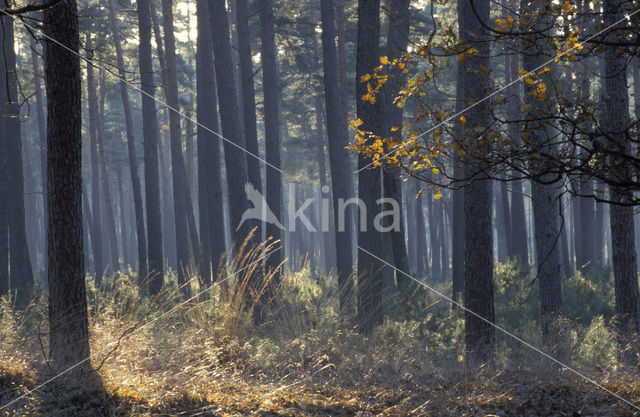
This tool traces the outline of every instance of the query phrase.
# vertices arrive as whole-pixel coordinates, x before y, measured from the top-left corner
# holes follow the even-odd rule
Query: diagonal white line
[[[638,406],[614,392],[598,383],[576,370],[563,363],[536,347],[510,332],[471,310],[423,282],[415,278],[409,274],[399,269],[373,254],[358,245],[358,249],[369,255],[389,267],[402,274],[436,294],[447,301],[471,314],[505,334],[511,337],[525,346],[535,351],[550,360],[573,373],[593,385],[605,391],[611,395],[636,409],[640,411],[640,406]]]
[[[640,11],[640,8],[627,15],[621,19],[603,29],[567,50],[555,56],[555,57],[534,69],[524,74],[478,101],[472,104],[425,131],[412,139],[416,140],[432,132],[439,127],[453,120],[459,116],[483,102],[487,100],[509,87],[521,81],[525,78],[548,65],[553,65],[554,61],[579,48],[589,41],[612,28],[625,20],[629,19],[634,15]],[[383,155],[374,161],[372,161],[364,167],[357,170],[356,173],[368,168],[377,162],[385,159],[390,155],[398,151],[406,146],[408,142],[407,142]]]
[[[169,315],[216,286],[226,281],[255,264],[261,261],[282,248],[282,245],[278,245],[276,248],[231,274],[221,280],[217,281],[208,287],[189,298],[179,303],[175,306],[125,335],[120,338],[118,342],[113,342],[63,371],[45,381],[39,385],[0,407],[0,411],[6,408],[36,391],[82,364],[103,353],[118,343],[145,328],[150,326],[159,320]]]
[[[1,12],[19,22],[31,30],[35,33],[39,33],[45,38],[84,60],[88,64],[104,71],[114,76],[131,88],[152,99],[160,105],[174,112],[183,118],[191,122],[204,129],[256,159],[262,162],[267,166],[276,170],[283,174],[284,172],[270,163],[223,136],[217,132],[202,124],[196,120],[152,95],[147,93],[137,86],[109,70],[92,60],[82,55],[56,40],[52,38],[42,31],[34,27],[19,19],[17,15],[8,14],[4,9],[0,9]]]

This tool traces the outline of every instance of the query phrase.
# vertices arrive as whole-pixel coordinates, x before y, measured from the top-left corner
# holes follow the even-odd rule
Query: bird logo
[[[241,220],[236,230],[239,230],[244,222],[250,220],[260,220],[266,223],[274,225],[283,230],[284,228],[275,215],[269,207],[263,195],[259,191],[255,189],[251,183],[246,183],[244,188],[247,198],[253,207],[247,209],[242,215]]]

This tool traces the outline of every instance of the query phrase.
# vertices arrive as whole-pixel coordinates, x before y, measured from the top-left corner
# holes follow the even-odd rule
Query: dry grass
[[[461,364],[463,323],[458,314],[430,301],[424,303],[422,321],[387,322],[367,338],[359,335],[336,314],[335,282],[307,269],[295,274],[284,273],[281,294],[261,325],[252,325],[251,311],[258,304],[247,302],[249,291],[258,299],[265,288],[251,289],[246,280],[256,272],[250,268],[150,326],[139,327],[180,302],[180,290],[174,286],[153,299],[142,297],[127,275],[114,277],[103,291],[90,290],[91,344],[93,352],[101,352],[91,361],[102,379],[102,386],[85,385],[63,378],[48,384],[0,412],[4,415],[78,416],[105,415],[253,415],[260,416],[339,415],[518,416],[632,416],[633,408],[569,373],[551,369],[535,361],[521,367],[511,360],[502,360],[502,370],[488,375],[468,375]],[[46,364],[46,306],[43,300],[35,300],[25,312],[18,312],[4,299],[0,315],[0,400],[3,405],[51,377]],[[589,376],[633,402],[640,404],[640,387],[636,373],[609,368],[590,370]],[[270,248],[264,247],[252,252],[240,251],[242,260],[235,262],[230,271],[245,268]]]

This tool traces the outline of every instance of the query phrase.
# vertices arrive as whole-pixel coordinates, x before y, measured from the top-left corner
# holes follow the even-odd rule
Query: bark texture
[[[494,322],[493,279],[492,209],[491,181],[479,180],[465,186],[464,194],[465,242],[465,272],[464,303],[466,308],[482,317],[485,321],[467,311],[465,315],[465,334],[466,350],[465,361],[468,369],[477,369],[486,364],[490,365],[494,362],[495,348],[495,329],[487,322]],[[461,41],[476,48],[479,53],[473,54],[463,61],[464,70],[463,87],[465,102],[477,102],[488,95],[490,83],[481,67],[490,68],[488,36],[480,21],[489,22],[489,0],[458,0],[458,9],[460,37]],[[475,149],[478,133],[487,127],[490,108],[486,101],[468,110],[465,114],[467,120],[464,126],[463,143],[470,149]],[[466,155],[463,162],[467,178],[473,178],[476,172],[480,172],[485,168],[481,163]],[[477,15],[469,2],[473,1]]]
[[[158,294],[163,285],[164,270],[163,265],[162,229],[158,164],[158,124],[154,99],[155,91],[151,47],[151,21],[149,0],[138,0],[137,5],[139,41],[139,56],[142,98],[143,145],[144,149],[144,170],[146,213],[146,220],[148,243],[148,280],[146,284],[151,295]]]
[[[83,250],[81,151],[82,144],[81,131],[81,80],[79,56],[70,51],[77,52],[79,44],[78,33],[77,8],[75,0],[64,0],[54,8],[47,9],[44,13],[44,31],[50,38],[55,39],[71,51],[51,42],[46,42],[44,55],[47,102],[47,159],[49,234],[48,242],[49,320],[50,333],[49,356],[55,367],[60,370],[84,360],[90,353],[86,293],[83,271]],[[74,369],[87,370],[91,364],[87,360]]]
[[[623,205],[629,198],[628,191],[614,187],[611,191],[612,200],[619,204],[610,205],[611,244],[615,286],[616,310],[618,325],[619,360],[624,363],[631,363],[637,361],[631,346],[640,331],[640,299],[638,286],[637,263],[633,211],[633,207]],[[613,148],[628,155],[631,151],[631,141],[629,135],[629,99],[626,85],[627,69],[627,59],[620,50],[612,46],[605,46],[604,85],[605,119],[604,124],[607,137]],[[624,2],[620,0],[604,0],[604,25],[611,26],[624,16]],[[613,160],[612,162],[617,168],[614,173],[619,181],[629,178],[633,175],[630,167],[626,164]],[[618,35],[614,35],[608,39],[615,40]]]
[[[336,34],[334,23],[334,13],[332,0],[321,0],[322,42],[325,104],[326,108],[329,160],[331,175],[331,180],[334,215],[337,224],[340,215],[338,211],[340,198],[345,201],[351,197],[353,190],[351,181],[352,173],[347,152],[345,148],[348,141],[341,96],[338,75],[338,63],[335,40]],[[353,274],[351,227],[351,216],[346,214],[344,230],[337,228],[335,233],[336,259],[336,265],[339,289],[340,309],[343,314],[347,314],[353,311]]]
[[[381,169],[369,166],[372,161],[360,154],[358,158],[358,196],[366,208],[365,229],[358,229],[358,244],[361,249],[358,253],[358,308],[357,313],[359,330],[364,333],[370,333],[374,327],[382,323],[383,314],[382,307],[382,290],[381,269],[384,265],[378,260],[382,258],[382,237],[379,231],[375,230],[373,221],[379,210],[377,200],[381,197],[382,183]],[[364,129],[375,134],[383,134],[382,102],[378,100],[373,104],[361,99],[367,92],[367,84],[360,81],[364,75],[373,73],[375,68],[379,64],[380,0],[358,0],[358,7],[357,52],[356,75],[357,118],[362,120]],[[367,137],[367,144],[372,143],[372,139]]]

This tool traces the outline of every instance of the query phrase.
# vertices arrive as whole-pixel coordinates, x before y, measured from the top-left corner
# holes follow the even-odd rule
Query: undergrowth
[[[94,287],[91,277],[87,277],[92,363],[102,380],[103,391],[75,395],[63,381],[54,381],[1,412],[29,415],[173,415],[179,412],[191,415],[303,415],[374,414],[475,415],[481,411],[500,415],[525,415],[537,396],[526,391],[543,383],[568,390],[575,400],[559,399],[557,407],[574,402],[598,411],[593,415],[627,415],[625,405],[571,374],[543,361],[540,355],[498,331],[498,374],[488,378],[468,374],[464,368],[464,314],[432,294],[420,291],[409,314],[396,311],[368,336],[358,334],[350,318],[339,315],[336,278],[324,275],[307,265],[298,272],[283,271],[277,295],[269,303],[260,324],[254,324],[257,303],[248,301],[253,297],[264,301],[267,285],[257,289],[246,284],[256,269],[250,268],[235,276],[231,274],[259,258],[256,251],[217,275],[222,283],[203,293],[195,277],[190,281],[191,294],[202,293],[181,307],[184,292],[175,286],[173,272],[168,273],[165,289],[155,297],[144,296],[133,273],[122,273],[106,278],[100,290]],[[610,271],[602,271],[594,276],[578,275],[565,281],[567,364],[628,398],[640,398],[635,371],[619,369],[616,360],[616,339],[612,329],[612,296]],[[47,342],[46,297],[39,296],[24,310],[16,310],[7,296],[0,301],[0,399],[6,403],[52,376],[47,367]],[[495,295],[497,325],[539,347],[540,343],[537,294],[534,277],[520,273],[514,264],[496,266]],[[432,283],[435,288],[446,294],[450,293],[449,283]],[[268,273],[264,278],[267,283],[274,277]]]

